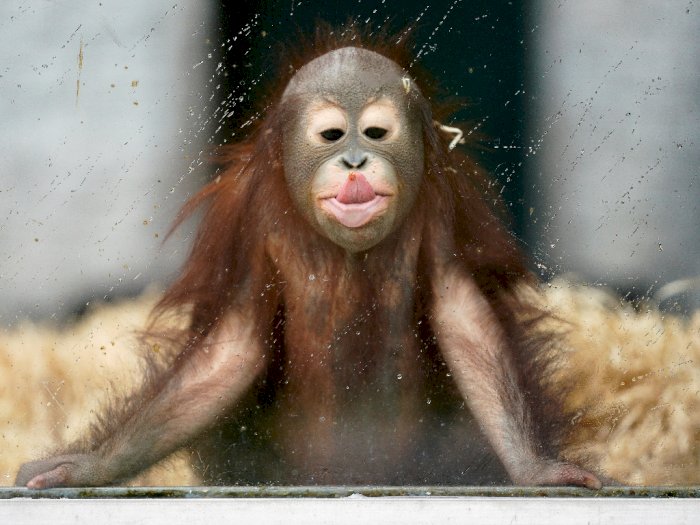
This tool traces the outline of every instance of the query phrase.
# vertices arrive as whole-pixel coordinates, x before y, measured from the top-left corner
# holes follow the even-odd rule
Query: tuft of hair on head
[[[391,29],[392,24],[387,24],[378,29],[367,23],[351,18],[341,25],[336,26],[324,21],[317,21],[313,33],[299,29],[293,37],[277,42],[272,53],[276,64],[270,65],[276,73],[276,80],[265,95],[264,100],[279,100],[287,84],[298,70],[313,60],[329,52],[346,47],[356,47],[373,51],[393,61],[406,72],[406,77],[412,79],[422,94],[429,100],[435,95],[437,82],[415,60],[414,28],[409,26],[397,31]]]

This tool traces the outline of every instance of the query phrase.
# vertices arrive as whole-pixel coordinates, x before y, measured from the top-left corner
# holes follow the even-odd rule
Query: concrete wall
[[[212,69],[208,39],[211,22],[209,2],[190,0],[174,2],[168,0],[104,2],[77,0],[69,2],[29,2],[10,0],[0,3],[0,327],[26,317],[64,317],[87,301],[138,291],[147,282],[166,279],[179,266],[188,243],[178,239],[161,249],[161,242],[181,202],[202,179],[197,169],[207,134],[207,115],[211,86],[207,81]]]
[[[688,1],[657,2],[653,1],[594,0],[585,2],[552,2],[534,1],[530,20],[531,38],[530,100],[534,109],[529,128],[529,157],[533,180],[528,185],[532,219],[532,241],[544,263],[557,272],[574,272],[590,281],[614,285],[622,290],[644,295],[650,286],[653,293],[667,282],[700,276],[700,7]]]

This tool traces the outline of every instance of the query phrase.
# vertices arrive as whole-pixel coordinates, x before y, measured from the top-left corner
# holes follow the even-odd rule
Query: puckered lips
[[[358,228],[364,226],[377,216],[385,211],[388,205],[388,195],[377,194],[372,186],[363,174],[359,172],[351,172],[337,195],[320,200],[322,209],[331,215],[340,223],[349,228]]]

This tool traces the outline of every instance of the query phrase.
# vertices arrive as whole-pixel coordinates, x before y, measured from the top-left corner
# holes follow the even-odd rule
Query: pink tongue
[[[355,204],[367,202],[373,200],[375,197],[375,193],[372,187],[365,177],[360,173],[354,173],[350,173],[347,180],[336,197],[336,200],[344,204]]]

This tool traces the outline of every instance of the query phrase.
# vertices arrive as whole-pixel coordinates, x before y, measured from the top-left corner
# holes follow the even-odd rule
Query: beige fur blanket
[[[623,483],[652,485],[667,484],[700,484],[700,311],[688,320],[662,315],[654,308],[635,310],[602,290],[559,281],[544,289],[546,305],[565,321],[568,347],[561,350],[563,367],[559,380],[575,385],[567,401],[578,410],[575,437],[566,450],[566,456],[600,469]],[[0,485],[12,486],[18,465],[76,437],[90,422],[103,399],[128,389],[139,378],[134,331],[142,328],[158,295],[150,292],[139,299],[99,306],[75,323],[66,326],[26,323],[0,333]],[[131,483],[135,485],[190,485],[199,483],[183,453],[153,468]]]

